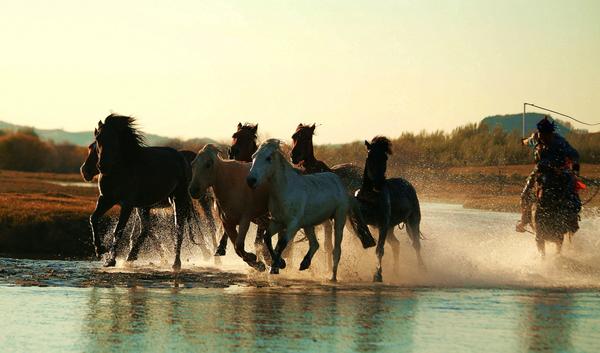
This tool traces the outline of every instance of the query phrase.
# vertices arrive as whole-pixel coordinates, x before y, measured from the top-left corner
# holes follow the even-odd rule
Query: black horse
[[[135,208],[138,219],[140,223],[140,233],[137,240],[134,236],[133,232],[130,237],[130,250],[125,261],[131,262],[137,260],[140,248],[144,240],[149,236],[150,216],[150,208]],[[80,168],[80,173],[85,181],[91,182],[95,176],[101,174],[97,167],[98,159],[98,153],[95,141],[88,146],[88,154],[84,162]],[[211,210],[212,201],[208,194],[198,200],[203,210],[206,220],[207,225],[213,237],[213,248],[216,247],[216,240],[214,236],[216,232],[215,220]],[[190,164],[196,156],[196,153],[186,150],[179,151]],[[165,251],[160,241],[154,233],[158,252],[159,251],[161,259],[165,257]],[[162,202],[154,206],[154,208],[167,208],[172,206],[167,199]],[[201,248],[206,257],[210,256],[201,242]],[[190,228],[190,236],[194,235]],[[192,227],[189,221],[188,226]],[[194,212],[193,216],[198,216]]]
[[[548,241],[556,243],[558,253],[560,254],[565,234],[574,234],[578,228],[578,219],[579,207],[573,198],[573,191],[568,189],[573,185],[572,180],[572,176],[564,171],[546,167],[544,168],[539,168],[535,178],[535,189],[536,199],[534,204],[533,217],[533,227],[535,231],[537,247],[542,256],[545,255],[545,242]]]
[[[100,121],[94,133],[98,157],[97,167],[100,172],[98,183],[100,192],[96,207],[90,218],[96,256],[100,257],[105,250],[99,238],[98,227],[98,219],[115,205],[119,204],[121,208],[112,243],[104,266],[114,266],[116,262],[116,246],[120,239],[133,209],[148,209],[168,199],[174,208],[174,219],[176,227],[175,258],[172,268],[178,271],[181,267],[180,255],[185,223],[191,221],[193,204],[187,190],[191,174],[190,164],[183,155],[176,150],[168,147],[145,147],[143,135],[135,127],[135,118],[111,114],[106,118],[104,124]],[[140,245],[136,243],[130,248],[135,249]],[[137,242],[142,240],[139,236]]]
[[[399,241],[394,235],[394,227],[404,223],[416,253],[419,266],[424,269],[424,265],[420,252],[420,227],[421,215],[419,201],[414,187],[406,180],[402,178],[396,178],[386,179],[387,159],[391,152],[391,141],[384,136],[377,136],[371,142],[365,141],[368,153],[365,165],[361,189],[357,193],[357,197],[361,203],[361,208],[363,216],[368,224],[379,228],[379,236],[376,249],[378,264],[374,279],[377,283],[382,281],[382,270],[381,263],[384,252],[384,246],[387,239],[393,249],[395,266],[399,266]]]

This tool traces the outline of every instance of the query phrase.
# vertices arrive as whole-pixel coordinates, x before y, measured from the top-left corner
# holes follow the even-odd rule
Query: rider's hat
[[[544,118],[537,123],[537,128],[540,133],[545,133],[554,132],[556,128],[556,127],[555,123],[551,120],[550,120],[549,116],[545,116]]]

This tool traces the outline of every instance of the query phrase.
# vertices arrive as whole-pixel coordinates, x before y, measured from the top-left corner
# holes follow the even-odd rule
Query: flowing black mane
[[[381,150],[390,155],[392,154],[392,143],[387,137],[383,136],[377,136],[372,139],[372,140],[370,144],[372,146],[369,148],[374,149]]]
[[[117,133],[125,149],[129,151],[138,149],[138,148],[146,146],[144,134],[137,128],[135,118],[128,116],[119,115],[113,113],[106,117],[104,124],[99,125],[100,130],[105,129],[114,129]]]

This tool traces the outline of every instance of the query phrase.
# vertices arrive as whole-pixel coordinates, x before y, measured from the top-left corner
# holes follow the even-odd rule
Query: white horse
[[[313,255],[319,247],[315,232],[314,227],[329,219],[334,219],[334,230],[333,267],[332,281],[337,281],[337,271],[341,253],[341,245],[344,227],[348,213],[356,220],[351,223],[356,226],[357,234],[364,239],[370,238],[370,242],[375,244],[367,226],[358,215],[360,214],[359,205],[353,197],[348,194],[339,177],[331,172],[318,173],[307,175],[300,174],[285,158],[280,148],[280,141],[276,139],[269,139],[261,145],[253,157],[252,166],[247,178],[247,183],[252,189],[265,184],[269,185],[269,194],[268,207],[271,217],[265,240],[271,254],[272,260],[271,273],[278,273],[278,268],[285,268],[285,261],[281,260],[281,255],[287,244],[292,240],[299,229],[303,227],[309,242],[309,249],[300,266],[300,270],[305,270],[310,266]],[[274,251],[272,246],[271,237],[274,233],[279,233],[278,243]]]

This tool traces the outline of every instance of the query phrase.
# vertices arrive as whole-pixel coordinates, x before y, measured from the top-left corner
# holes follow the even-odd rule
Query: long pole
[[[524,103],[523,106],[522,126],[522,138],[525,138],[525,121],[526,111],[526,107],[528,103]]]

